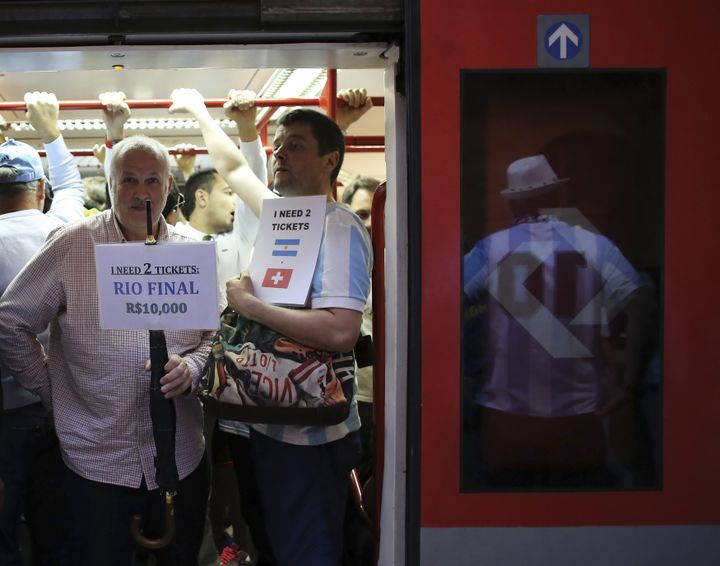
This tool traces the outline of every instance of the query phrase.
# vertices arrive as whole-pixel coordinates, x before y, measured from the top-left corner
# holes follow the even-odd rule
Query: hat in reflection
[[[13,139],[9,139],[0,145],[0,183],[24,183],[34,181],[45,177],[42,163],[38,152],[31,146],[25,143]]]
[[[559,179],[544,155],[536,155],[519,159],[510,164],[507,170],[508,187],[500,192],[506,199],[516,199],[531,198],[552,190],[567,182],[569,178]]]

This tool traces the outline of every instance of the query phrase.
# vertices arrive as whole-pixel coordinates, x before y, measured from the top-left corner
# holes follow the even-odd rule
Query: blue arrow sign
[[[572,59],[581,51],[583,43],[583,38],[582,33],[576,25],[568,21],[559,21],[548,27],[547,31],[544,38],[544,46],[548,54],[554,58],[563,61]]]

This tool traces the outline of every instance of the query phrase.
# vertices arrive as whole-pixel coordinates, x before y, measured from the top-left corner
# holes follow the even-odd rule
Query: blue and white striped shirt
[[[516,414],[551,417],[590,413],[598,408],[603,381],[607,376],[607,360],[602,346],[608,325],[633,294],[644,282],[617,247],[604,236],[556,220],[524,223],[488,236],[476,244],[464,258],[464,292],[470,304],[466,315],[464,373],[482,377],[482,385],[474,401],[484,406]]]
[[[330,203],[326,209],[325,224],[318,259],[311,284],[310,307],[314,309],[345,308],[362,312],[370,292],[370,274],[372,267],[372,248],[368,232],[359,218],[344,204]],[[356,381],[353,385],[353,398],[348,418],[338,425],[326,426],[299,426],[256,424],[251,425],[255,430],[280,441],[298,445],[318,445],[335,441],[360,428],[360,421],[354,396],[357,386]],[[354,379],[354,359],[351,353],[339,354],[334,357],[334,368],[340,381]]]

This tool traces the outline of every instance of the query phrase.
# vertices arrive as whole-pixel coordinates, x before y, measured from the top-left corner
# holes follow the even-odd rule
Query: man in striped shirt
[[[69,501],[74,563],[83,566],[127,566],[132,562],[131,518],[136,513],[145,516],[144,536],[158,538],[164,529],[162,503],[155,478],[156,451],[150,414],[149,338],[147,332],[101,329],[96,281],[94,245],[146,240],[146,201],[152,202],[152,232],[158,242],[189,241],[167,225],[161,215],[172,181],[168,151],[157,141],[136,135],[115,145],[110,166],[113,209],[56,230],[0,298],[0,351],[5,363],[22,385],[40,397],[44,405],[54,411],[54,420],[67,472],[66,491]],[[164,396],[176,403],[176,462],[180,480],[175,505],[176,534],[170,544],[156,553],[159,565],[196,565],[203,529],[208,492],[208,475],[202,431],[202,410],[198,399],[193,394],[208,355],[212,332],[174,331],[166,333],[169,358],[161,383]],[[50,324],[48,352],[43,351],[35,336]]]
[[[464,291],[466,303],[464,374],[477,384],[472,402],[481,407],[482,463],[488,483],[545,481],[552,477],[587,482],[603,481],[606,449],[601,416],[621,404],[638,387],[641,371],[640,362],[651,303],[645,283],[617,247],[603,235],[564,222],[552,213],[558,206],[558,190],[568,179],[559,179],[542,154],[517,160],[508,167],[508,188],[502,192],[514,214],[513,226],[483,238],[464,257]],[[621,311],[628,316],[625,370],[623,376],[616,376],[607,354],[607,327]]]
[[[351,351],[358,338],[363,310],[369,294],[372,251],[368,233],[360,219],[347,206],[334,202],[333,185],[341,166],[344,153],[344,138],[341,130],[330,118],[312,110],[294,110],[280,120],[274,139],[273,186],[283,196],[325,195],[328,201],[320,252],[310,291],[309,309],[290,309],[266,303],[254,297],[251,279],[246,275],[228,282],[228,302],[236,311],[312,348],[335,352],[338,356]],[[268,531],[277,563],[282,566],[340,566],[342,550],[342,530],[349,473],[360,457],[359,419],[355,399],[345,422],[331,426],[289,426],[252,424],[251,449]],[[272,197],[270,190],[257,179],[234,144],[212,119],[198,91],[182,89],[173,92],[172,112],[187,111],[197,119],[214,164],[227,183],[259,217],[263,199]],[[343,385],[349,396],[356,389],[354,377],[350,372]]]

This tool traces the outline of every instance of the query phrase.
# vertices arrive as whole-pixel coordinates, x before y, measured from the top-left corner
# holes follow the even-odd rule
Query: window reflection
[[[462,486],[463,490],[522,489],[607,489],[656,487],[659,481],[660,408],[659,293],[662,221],[662,186],[648,181],[662,177],[662,162],[647,159],[662,147],[653,135],[658,130],[623,121],[624,105],[644,105],[639,121],[660,121],[648,114],[659,107],[661,82],[655,74],[586,76],[480,75],[464,76],[463,89],[463,236],[468,243],[463,251],[463,463]],[[509,117],[514,109],[521,115],[495,124],[492,111]],[[482,179],[484,190],[468,190],[471,176]],[[652,225],[650,241],[637,229]],[[637,176],[643,165],[655,168],[655,172]],[[616,98],[616,104],[607,104],[608,91]],[[514,154],[500,169],[498,161]],[[643,207],[645,199],[652,199],[655,204]]]

